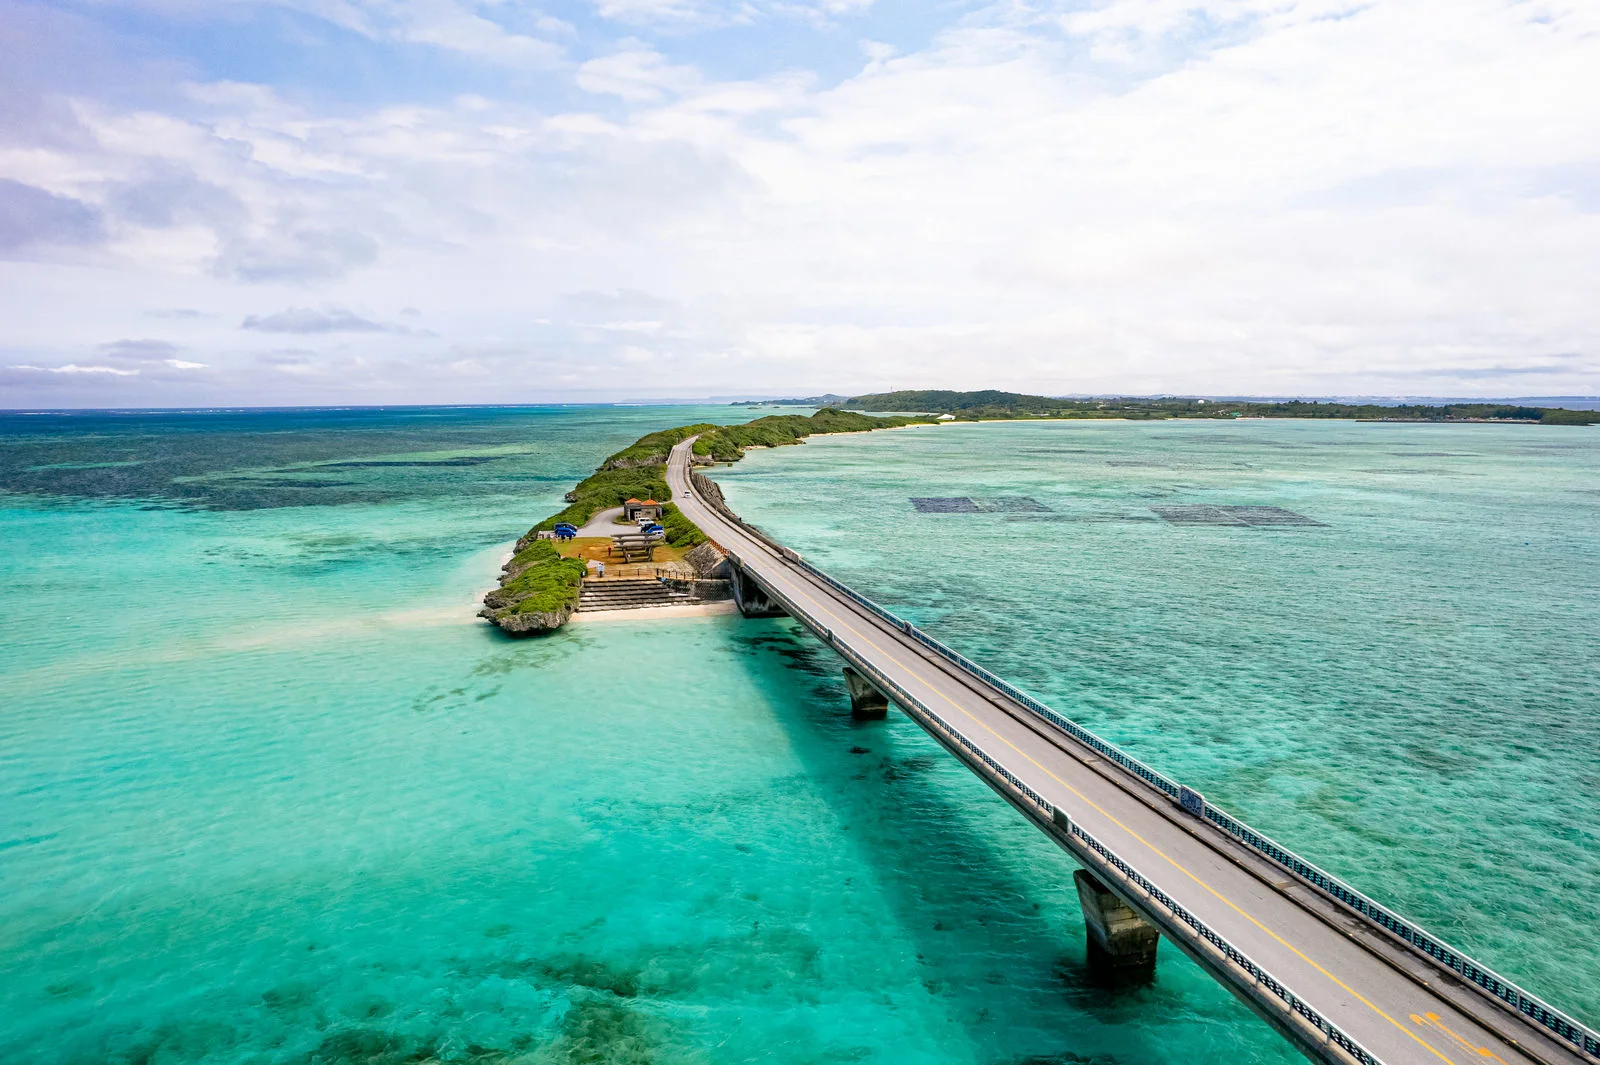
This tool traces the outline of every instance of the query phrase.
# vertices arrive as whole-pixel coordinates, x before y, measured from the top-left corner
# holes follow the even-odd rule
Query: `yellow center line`
[[[968,720],[982,728],[1147,848],[1258,928],[1335,984],[1441,1060],[1456,1065],[1451,1059],[1275,932],[1070,784],[953,700],[937,687],[924,681],[924,686],[937,695]],[[836,613],[804,591],[797,589],[798,595],[810,605],[813,612],[843,625],[844,629],[901,669],[915,676],[916,672],[893,654],[873,641]]]
[[[1409,1015],[1412,1022],[1420,1026],[1430,1026],[1441,1031],[1462,1048],[1480,1057],[1490,1058],[1502,1065],[1508,1064],[1489,1048],[1478,1046],[1453,1031],[1444,1024],[1437,1013],[1429,1012],[1422,1016],[1415,1014]]]

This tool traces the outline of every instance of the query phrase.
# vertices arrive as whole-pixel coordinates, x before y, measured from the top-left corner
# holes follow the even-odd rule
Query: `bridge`
[[[1075,881],[1084,911],[1090,962],[1110,980],[1152,973],[1160,936],[1179,948],[1310,1058],[1342,1065],[1600,1064],[1600,1035],[1389,909],[1080,726],[819,570],[731,512],[715,483],[692,469],[692,438],[673,448],[667,472],[675,503],[729,555],[736,600],[747,615],[790,615],[840,655],[857,716],[881,716],[891,702],[1078,862]],[[1568,949],[1595,949],[1594,939]]]

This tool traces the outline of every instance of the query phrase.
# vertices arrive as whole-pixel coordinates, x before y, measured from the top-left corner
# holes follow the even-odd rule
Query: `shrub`
[[[555,560],[560,557],[559,552],[553,543],[547,540],[534,540],[516,554],[507,565],[507,570],[516,571],[534,565]]]
[[[503,585],[502,594],[508,597],[521,596],[509,609],[513,613],[554,612],[577,601],[581,582],[586,572],[586,565],[582,560],[559,558],[532,566]]]
[[[705,542],[709,539],[691,520],[684,516],[676,505],[668,503],[663,509],[662,526],[665,531],[668,545],[674,547],[693,547]]]
[[[557,523],[565,521],[581,527],[597,512],[620,505],[629,498],[666,500],[670,498],[670,491],[665,480],[665,464],[649,466],[599,470],[576,486],[573,492],[576,500],[560,512],[547,518],[530,530],[530,536],[540,531],[553,528]]]
[[[924,418],[874,417],[833,408],[824,408],[811,415],[777,415],[761,418],[742,425],[716,427],[702,432],[694,447],[695,454],[710,457],[718,461],[737,461],[744,448],[754,446],[780,446],[797,442],[800,438],[811,435],[861,431],[892,427],[929,420]]]
[[[1600,411],[1580,411],[1557,408],[1543,410],[1539,417],[1540,421],[1545,424],[1580,425],[1590,425],[1600,423]]]
[[[628,447],[611,456],[601,465],[600,470],[624,469],[642,466],[666,465],[671,448],[684,439],[717,428],[712,423],[699,423],[660,431],[646,435]]]

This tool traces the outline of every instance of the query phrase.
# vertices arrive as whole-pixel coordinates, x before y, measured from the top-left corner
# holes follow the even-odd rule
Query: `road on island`
[[[1046,815],[906,702],[919,704],[959,730],[992,761],[1058,809],[1131,867],[1385,1065],[1463,1065],[1478,1063],[1570,1065],[1591,1060],[1414,952],[1220,830],[1180,810],[1167,796],[1034,714],[1003,692],[947,661],[747,531],[697,494],[691,479],[692,438],[672,449],[667,478],[679,509],[738,562],[741,571],[845,657],[870,668],[909,698],[890,698],[1119,895],[1158,925],[1163,933],[1309,1056],[1335,1062],[1354,1061],[1253,978],[1167,911]]]

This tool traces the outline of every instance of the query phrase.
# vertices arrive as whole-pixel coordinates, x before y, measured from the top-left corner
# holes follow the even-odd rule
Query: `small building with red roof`
[[[623,513],[625,520],[635,522],[649,521],[658,522],[662,519],[663,504],[652,499],[640,500],[636,498],[629,498],[623,505]]]

